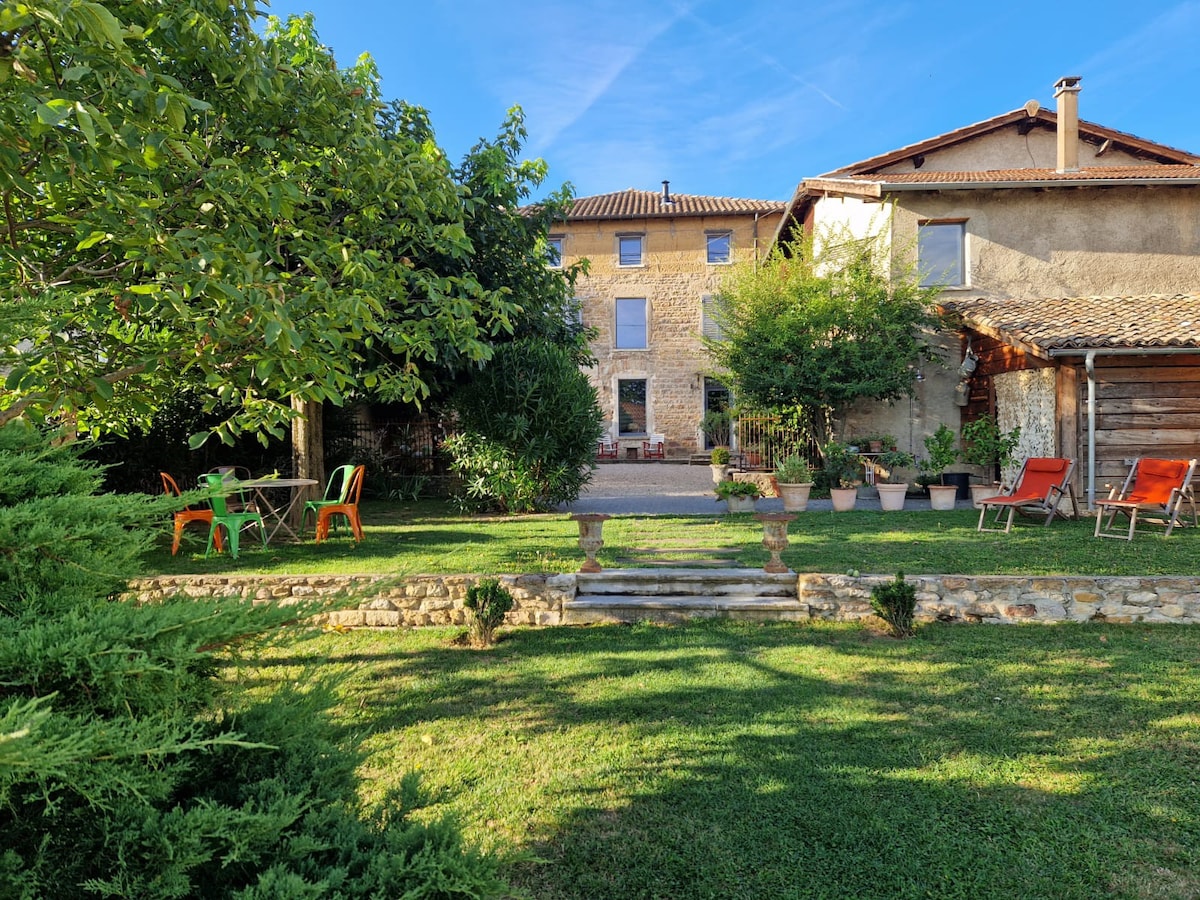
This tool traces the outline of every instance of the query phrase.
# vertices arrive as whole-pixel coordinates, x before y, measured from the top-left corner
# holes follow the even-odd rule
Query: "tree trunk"
[[[292,465],[294,477],[316,479],[318,485],[299,489],[306,493],[305,500],[320,496],[321,487],[325,482],[325,471],[323,447],[323,412],[321,403],[316,401],[304,401],[293,397],[292,408],[300,414],[292,422]],[[289,523],[293,527],[298,527],[303,508],[302,501],[294,507]]]

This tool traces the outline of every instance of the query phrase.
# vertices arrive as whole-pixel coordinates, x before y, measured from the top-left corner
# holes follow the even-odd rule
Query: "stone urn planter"
[[[782,500],[785,512],[799,512],[806,511],[808,504],[813,483],[792,483],[776,482],[777,494]]]
[[[572,514],[571,518],[578,523],[580,533],[579,545],[585,554],[585,561],[579,571],[586,573],[597,573],[603,570],[594,557],[603,545],[602,530],[604,521],[608,520],[609,515],[597,513]]]
[[[857,488],[831,488],[830,493],[834,512],[844,512],[854,510],[857,499]]]
[[[880,483],[876,485],[878,492],[882,511],[900,511],[904,509],[907,491],[907,484]]]
[[[970,488],[971,499],[973,507],[977,509],[981,508],[981,501],[986,498],[998,496],[1001,494],[1001,486],[998,482],[988,484],[970,484]]]
[[[722,465],[716,464],[710,464],[710,468],[712,479],[714,484],[718,484],[723,481],[728,479],[731,466],[727,464]]]
[[[794,514],[777,513],[757,513],[754,517],[763,524],[764,530],[763,546],[770,552],[770,558],[763,570],[769,573],[785,573],[789,571],[788,567],[781,562],[780,554],[788,545],[787,527],[789,522],[795,519]]]
[[[954,510],[958,488],[954,485],[930,484],[928,488],[932,510],[945,511]]]

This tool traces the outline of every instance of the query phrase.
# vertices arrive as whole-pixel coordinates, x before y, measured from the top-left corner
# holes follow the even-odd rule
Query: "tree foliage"
[[[539,511],[576,499],[593,471],[596,443],[603,430],[603,416],[596,393],[569,349],[532,338],[499,346],[490,362],[452,398],[460,432],[446,443],[455,471],[462,477],[469,500],[507,512]]]
[[[315,611],[314,604],[279,607],[234,599],[171,597],[144,606],[117,599],[152,535],[145,525],[166,510],[165,500],[136,495],[97,495],[99,469],[78,460],[79,445],[52,447],[32,429],[15,422],[0,430],[0,835],[0,897],[250,897],[503,896],[496,860],[464,847],[457,829],[445,822],[417,823],[408,816],[419,800],[414,781],[369,813],[357,802],[355,769],[362,759],[353,747],[340,746],[325,711],[332,696],[327,686],[312,682],[258,701],[230,691],[218,675],[263,636],[281,636],[280,625]]]
[[[798,408],[803,423],[818,441],[828,440],[832,420],[858,399],[894,400],[913,392],[913,365],[928,354],[927,329],[935,323],[929,310],[937,289],[920,287],[910,271],[889,275],[890,264],[877,240],[859,240],[843,235],[825,235],[819,242],[810,237],[774,249],[762,263],[740,265],[723,281],[716,299],[716,314],[725,336],[719,340],[704,338],[710,357],[732,378],[740,403],[762,409]]]
[[[381,115],[377,74],[368,58],[343,71],[316,38],[311,16],[273,23],[263,38],[256,33],[254,0],[82,2],[78,0],[30,0],[0,5],[0,362],[9,368],[1,415],[69,416],[91,431],[119,430],[149,418],[160,400],[185,379],[230,416],[218,431],[224,440],[244,430],[281,435],[294,401],[340,401],[359,388],[418,404],[431,393],[426,371],[452,357],[476,364],[488,357],[493,338],[510,332],[520,303],[507,291],[482,286],[469,267],[473,246],[464,221],[463,192],[437,146]]]

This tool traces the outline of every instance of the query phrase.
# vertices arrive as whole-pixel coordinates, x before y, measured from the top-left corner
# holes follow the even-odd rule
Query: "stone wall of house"
[[[774,234],[780,215],[765,215],[725,215],[570,222],[563,225],[563,261],[568,264],[585,257],[590,263],[589,274],[577,283],[576,296],[581,301],[584,324],[598,331],[592,348],[599,364],[586,372],[597,389],[610,433],[618,435],[616,400],[618,379],[645,379],[647,383],[647,432],[665,435],[667,456],[684,457],[703,449],[698,426],[704,410],[703,372],[710,368],[701,348],[702,298],[715,292],[730,266],[707,264],[706,232],[731,232],[731,255],[736,262],[760,257]],[[647,302],[647,349],[615,349],[615,301],[619,298],[644,298]],[[643,234],[643,265],[636,267],[617,266],[617,234]],[[627,447],[641,448],[641,438],[621,441],[621,459]]]
[[[1200,578],[1188,577],[941,576],[933,575],[908,578],[917,585],[917,620],[974,623],[1062,622],[1106,621],[1115,623],[1156,622],[1200,624]],[[798,581],[798,597],[813,619],[854,620],[871,615],[870,592],[875,585],[890,581],[891,577],[801,574]]]
[[[929,575],[910,578],[917,586],[917,620],[969,623],[1067,622],[1101,621],[1115,623],[1152,622],[1200,624],[1200,577],[971,576]],[[292,576],[163,576],[135,581],[130,593],[145,603],[178,593],[194,597],[239,596],[265,603],[357,592],[364,595],[356,607],[328,613],[328,623],[354,627],[385,627],[465,624],[464,598],[468,587],[486,575],[416,576],[400,579],[379,576]],[[800,574],[797,580],[797,600],[810,618],[851,622],[872,615],[869,598],[872,587],[891,580],[891,576]],[[564,603],[576,597],[575,574],[496,576],[514,595],[515,607],[507,616],[508,625],[560,625]]]

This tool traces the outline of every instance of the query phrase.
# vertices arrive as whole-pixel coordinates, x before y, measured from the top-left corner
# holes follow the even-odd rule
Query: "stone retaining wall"
[[[906,580],[917,585],[917,620],[980,623],[1099,621],[1122,623],[1151,622],[1200,623],[1200,579],[1190,577],[936,576],[912,576]],[[885,576],[846,576],[802,574],[798,580],[798,598],[808,609],[810,617],[833,620],[852,620],[871,615],[869,595],[873,586],[893,579]]]
[[[946,576],[928,575],[909,578],[917,584],[917,620],[980,623],[1047,622],[1079,621],[1200,623],[1200,579],[1189,577],[1090,577]],[[361,591],[363,598],[357,607],[328,614],[330,624],[367,627],[465,624],[464,598],[468,587],[486,575],[415,576],[402,579],[373,576],[300,576],[165,576],[139,580],[130,586],[137,599],[149,602],[177,592],[196,597],[240,596],[266,602]],[[872,586],[891,580],[890,576],[860,576],[803,574],[798,577],[798,601],[810,618],[843,621],[871,616],[869,597]],[[564,602],[576,596],[575,574],[496,576],[514,595],[515,605],[505,621],[514,625],[560,625]]]

